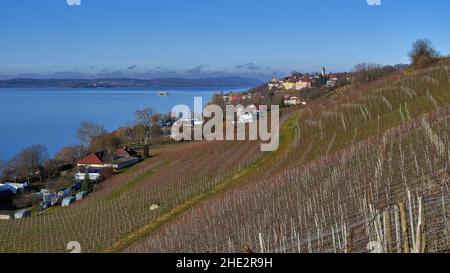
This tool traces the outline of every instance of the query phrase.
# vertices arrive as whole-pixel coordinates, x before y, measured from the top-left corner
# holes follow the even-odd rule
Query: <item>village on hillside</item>
[[[348,84],[352,81],[351,74],[347,72],[339,73],[327,73],[324,66],[319,73],[304,73],[293,72],[288,76],[281,78],[274,78],[269,82],[244,92],[234,92],[217,94],[213,100],[213,103],[220,105],[224,108],[227,105],[241,105],[247,107],[259,109],[259,105],[278,105],[281,107],[288,107],[307,104],[307,102]]]

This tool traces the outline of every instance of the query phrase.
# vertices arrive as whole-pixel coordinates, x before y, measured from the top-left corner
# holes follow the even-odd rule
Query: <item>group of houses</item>
[[[328,74],[326,77],[326,86],[328,87],[332,87],[336,86],[337,82],[338,82],[338,78],[337,75],[333,74]]]
[[[85,198],[89,193],[85,191],[82,191],[83,183],[87,180],[93,182],[98,182],[102,180],[102,170],[107,168],[115,170],[119,170],[134,165],[140,161],[140,156],[134,151],[125,147],[118,149],[113,153],[103,151],[90,154],[79,160],[76,164],[78,171],[74,175],[75,182],[68,188],[62,189],[56,192],[43,189],[37,194],[42,199],[40,206],[43,210],[53,206],[60,205],[63,207],[67,207]]]
[[[245,107],[237,107],[235,115],[236,123],[251,123],[258,120],[260,113],[260,104],[250,104]],[[207,120],[205,117],[199,116],[201,117],[196,117],[188,118],[190,117],[181,118],[174,123],[175,126],[192,127],[203,126]]]
[[[285,79],[274,79],[269,83],[268,84],[269,90],[278,89],[285,88],[283,89],[290,90],[295,90],[299,91],[306,88],[311,88],[312,86],[312,80],[310,76],[308,75],[292,75],[294,76],[290,76],[283,78]]]
[[[254,96],[250,93],[245,93],[231,92],[227,94],[224,94],[222,98],[224,102],[228,103],[229,104],[236,104],[241,102],[242,101],[250,101],[253,97]]]
[[[103,178],[103,170],[107,168],[114,170],[120,170],[140,162],[141,156],[135,151],[125,147],[117,149],[114,153],[104,151],[92,153],[79,160],[76,164],[78,171],[74,173],[74,182],[70,187],[54,191],[49,190],[44,188],[34,194],[40,199],[39,205],[42,210],[59,205],[66,207],[70,206],[76,202],[82,200],[88,196],[89,192],[83,190],[83,183],[87,180],[91,182],[100,182]],[[28,191],[29,183],[0,183],[0,201],[4,198],[25,193]],[[0,220],[19,219],[31,216],[31,209],[23,209],[15,212],[11,211],[0,211]]]
[[[333,87],[337,84],[338,80],[337,75],[332,73],[326,74],[326,69],[323,67],[320,74],[307,74],[293,73],[292,75],[285,77],[281,79],[273,79],[268,85],[269,90],[293,90],[300,91],[307,88],[320,87],[326,85],[328,87]]]

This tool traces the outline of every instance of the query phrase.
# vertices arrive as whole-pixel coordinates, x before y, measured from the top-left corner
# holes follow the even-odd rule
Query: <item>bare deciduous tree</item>
[[[103,134],[103,135],[96,137],[92,140],[90,149],[92,152],[103,151],[107,151],[111,153],[115,151],[122,143],[120,139],[113,134]]]
[[[14,175],[16,179],[29,179],[36,174],[40,173],[40,169],[45,161],[48,157],[48,155],[45,147],[40,145],[34,145],[25,149],[8,162],[8,167],[13,175]]]
[[[154,112],[152,108],[148,107],[141,110],[137,110],[135,114],[136,123],[141,126],[144,130],[145,134],[144,139],[145,143],[148,143],[150,138],[150,132],[153,124],[153,120]]]
[[[431,41],[427,39],[419,39],[413,43],[412,49],[409,53],[410,59],[414,68],[417,69],[423,68],[431,64],[438,58],[439,58],[440,54],[434,47]]]
[[[122,142],[127,143],[131,143],[133,140],[133,127],[131,126],[124,126],[122,127],[121,127],[114,132],[114,135],[122,141]]]
[[[107,131],[104,126],[98,123],[88,122],[89,121],[85,121],[81,122],[80,126],[77,131],[77,138],[87,146],[90,146],[92,140],[96,137],[98,137],[107,132]]]
[[[75,146],[70,146],[62,148],[56,155],[55,158],[56,159],[64,163],[68,164],[72,164],[83,157],[88,153],[88,150],[85,146],[81,145],[73,145]]]
[[[354,74],[354,80],[358,83],[366,83],[374,81],[388,75],[396,70],[395,69],[395,68],[391,66],[384,66],[384,67],[378,64],[366,63],[362,63],[355,65],[355,66],[353,70]]]

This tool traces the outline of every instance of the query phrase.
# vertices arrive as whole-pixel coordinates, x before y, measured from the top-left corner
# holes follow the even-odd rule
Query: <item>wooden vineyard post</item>
[[[346,253],[353,253],[353,230],[350,230],[350,232],[348,240],[347,251]]]
[[[422,242],[421,253],[425,253],[426,251],[427,244],[425,231],[426,225],[425,214],[425,210],[424,212],[425,207],[423,206],[425,206],[423,202],[421,202],[422,210],[421,208],[422,214],[421,213],[422,221]]]
[[[259,233],[259,241],[260,245],[261,253],[265,253],[264,241],[263,238],[262,233]]]
[[[396,245],[396,253],[400,253],[402,252],[401,243],[401,238],[400,223],[399,210],[398,206],[394,206],[394,217],[395,227]]]
[[[400,202],[399,204],[400,216],[401,228],[402,232],[401,236],[403,241],[403,251],[404,253],[408,253],[410,252],[408,234],[408,226],[406,213],[406,209],[403,203]]]
[[[421,253],[425,252],[426,246],[425,231],[424,233],[425,227],[425,221],[424,214],[423,201],[422,197],[418,197],[419,211],[417,227],[416,232],[416,236],[415,243],[413,247],[415,253]]]
[[[384,224],[383,222],[384,226],[385,233],[384,231],[385,237],[385,242],[386,246],[385,249],[388,253],[392,253],[392,237],[391,224],[389,212],[389,209],[386,209],[383,216]]]
[[[334,253],[337,253],[336,242],[334,227],[332,225],[331,230],[332,228],[332,233],[333,249]]]
[[[416,238],[415,235],[416,234],[415,230],[414,221],[414,217],[412,201],[411,193],[408,189],[407,193],[408,199],[408,206],[409,214],[410,220],[409,218],[410,224],[410,230],[412,246],[414,247],[416,245],[415,238]]]

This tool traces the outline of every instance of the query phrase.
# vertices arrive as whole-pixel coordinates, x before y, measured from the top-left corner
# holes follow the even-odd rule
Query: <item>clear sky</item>
[[[413,41],[419,38],[430,38],[441,53],[450,54],[450,0],[381,0],[382,6],[371,6],[364,0],[81,0],[81,6],[69,6],[66,0],[0,0],[0,76],[27,73],[53,73],[59,71],[85,73],[103,73],[112,72],[185,75],[198,76],[224,73],[265,75],[295,71],[318,71],[323,65],[332,71],[348,70],[358,62],[372,62],[384,64],[408,63],[407,53]]]

